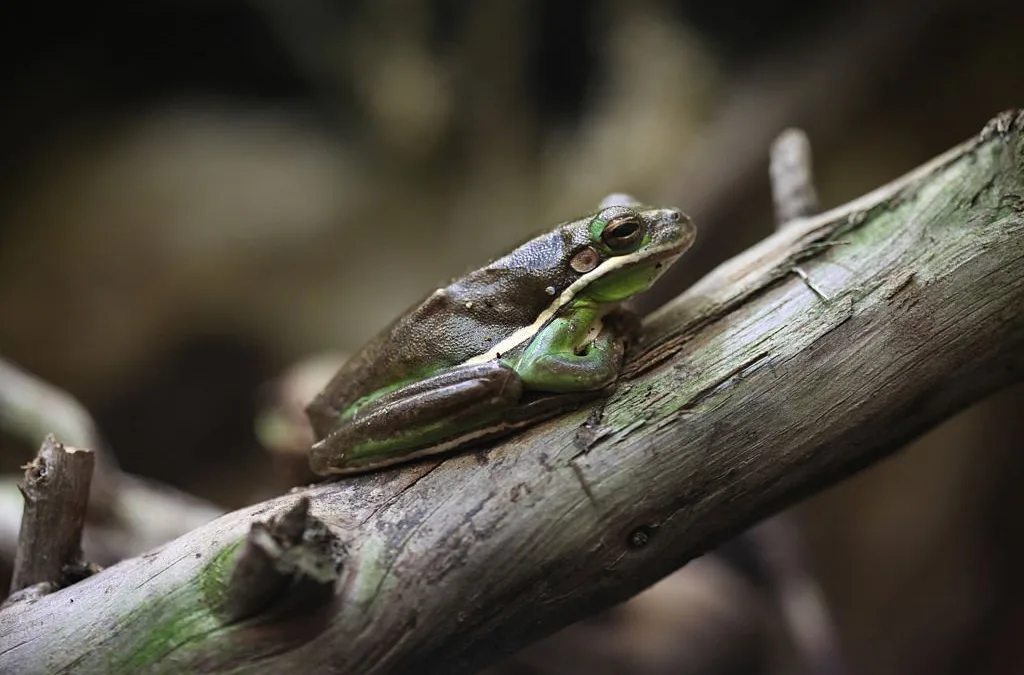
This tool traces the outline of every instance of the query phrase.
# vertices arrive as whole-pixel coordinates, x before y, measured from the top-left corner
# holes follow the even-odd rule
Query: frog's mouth
[[[688,249],[695,237],[695,230],[688,220],[680,223],[676,235],[672,237],[665,237],[666,241],[632,254],[609,258],[589,272],[581,276],[561,292],[548,307],[543,310],[531,324],[520,328],[487,351],[468,360],[467,364],[476,364],[494,360],[532,338],[560,310],[581,294],[588,286],[610,274],[627,270],[633,267],[651,267],[653,275],[648,286],[654,283],[668,267]]]

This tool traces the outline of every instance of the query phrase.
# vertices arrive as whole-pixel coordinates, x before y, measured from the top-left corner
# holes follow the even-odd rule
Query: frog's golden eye
[[[602,241],[613,251],[623,251],[631,248],[641,239],[643,232],[640,222],[633,216],[627,215],[612,220],[606,225],[601,234]]]

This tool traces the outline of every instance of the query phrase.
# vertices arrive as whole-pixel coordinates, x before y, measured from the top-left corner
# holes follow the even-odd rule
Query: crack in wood
[[[582,489],[586,495],[589,501],[594,507],[598,507],[598,502],[581,467],[580,467],[577,461],[577,456],[570,459],[569,464],[573,471]]]
[[[676,414],[694,410],[730,383],[741,378],[750,372],[752,368],[770,356],[769,352],[765,351],[747,359],[728,371],[722,376],[717,378],[711,383],[699,390],[677,410]]]
[[[406,493],[443,464],[443,460],[441,460],[403,487],[396,493],[387,499],[363,519],[358,523],[358,527],[364,525],[377,517],[383,511],[392,506]],[[411,470],[410,466],[403,470]]]

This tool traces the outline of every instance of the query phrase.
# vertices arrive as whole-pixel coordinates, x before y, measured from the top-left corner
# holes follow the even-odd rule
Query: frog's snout
[[[692,221],[683,211],[674,207],[661,209],[660,215],[660,219],[663,223],[680,225],[682,228],[687,229],[693,226]]]
[[[659,225],[667,239],[674,240],[687,247],[696,236],[696,229],[690,217],[681,210],[674,207],[659,209],[657,217]]]
[[[668,222],[677,223],[682,221],[685,216],[682,211],[676,208],[663,209],[662,219]]]

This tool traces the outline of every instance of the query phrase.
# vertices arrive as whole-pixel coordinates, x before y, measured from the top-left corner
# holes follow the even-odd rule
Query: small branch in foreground
[[[21,488],[25,503],[11,584],[11,593],[33,585],[45,582],[55,582],[61,587],[73,578],[88,575],[88,567],[81,562],[81,538],[88,501],[89,489],[94,463],[94,454],[91,450],[68,447],[57,442],[53,435],[47,435],[36,458],[26,466],[25,480]]]
[[[235,623],[261,614],[282,616],[299,609],[306,611],[327,603],[333,595],[333,584],[337,580],[342,564],[343,546],[321,521],[309,515],[309,498],[303,496],[291,509],[267,522],[258,521],[252,524],[242,549],[238,555],[225,598],[224,613],[228,623]]]

